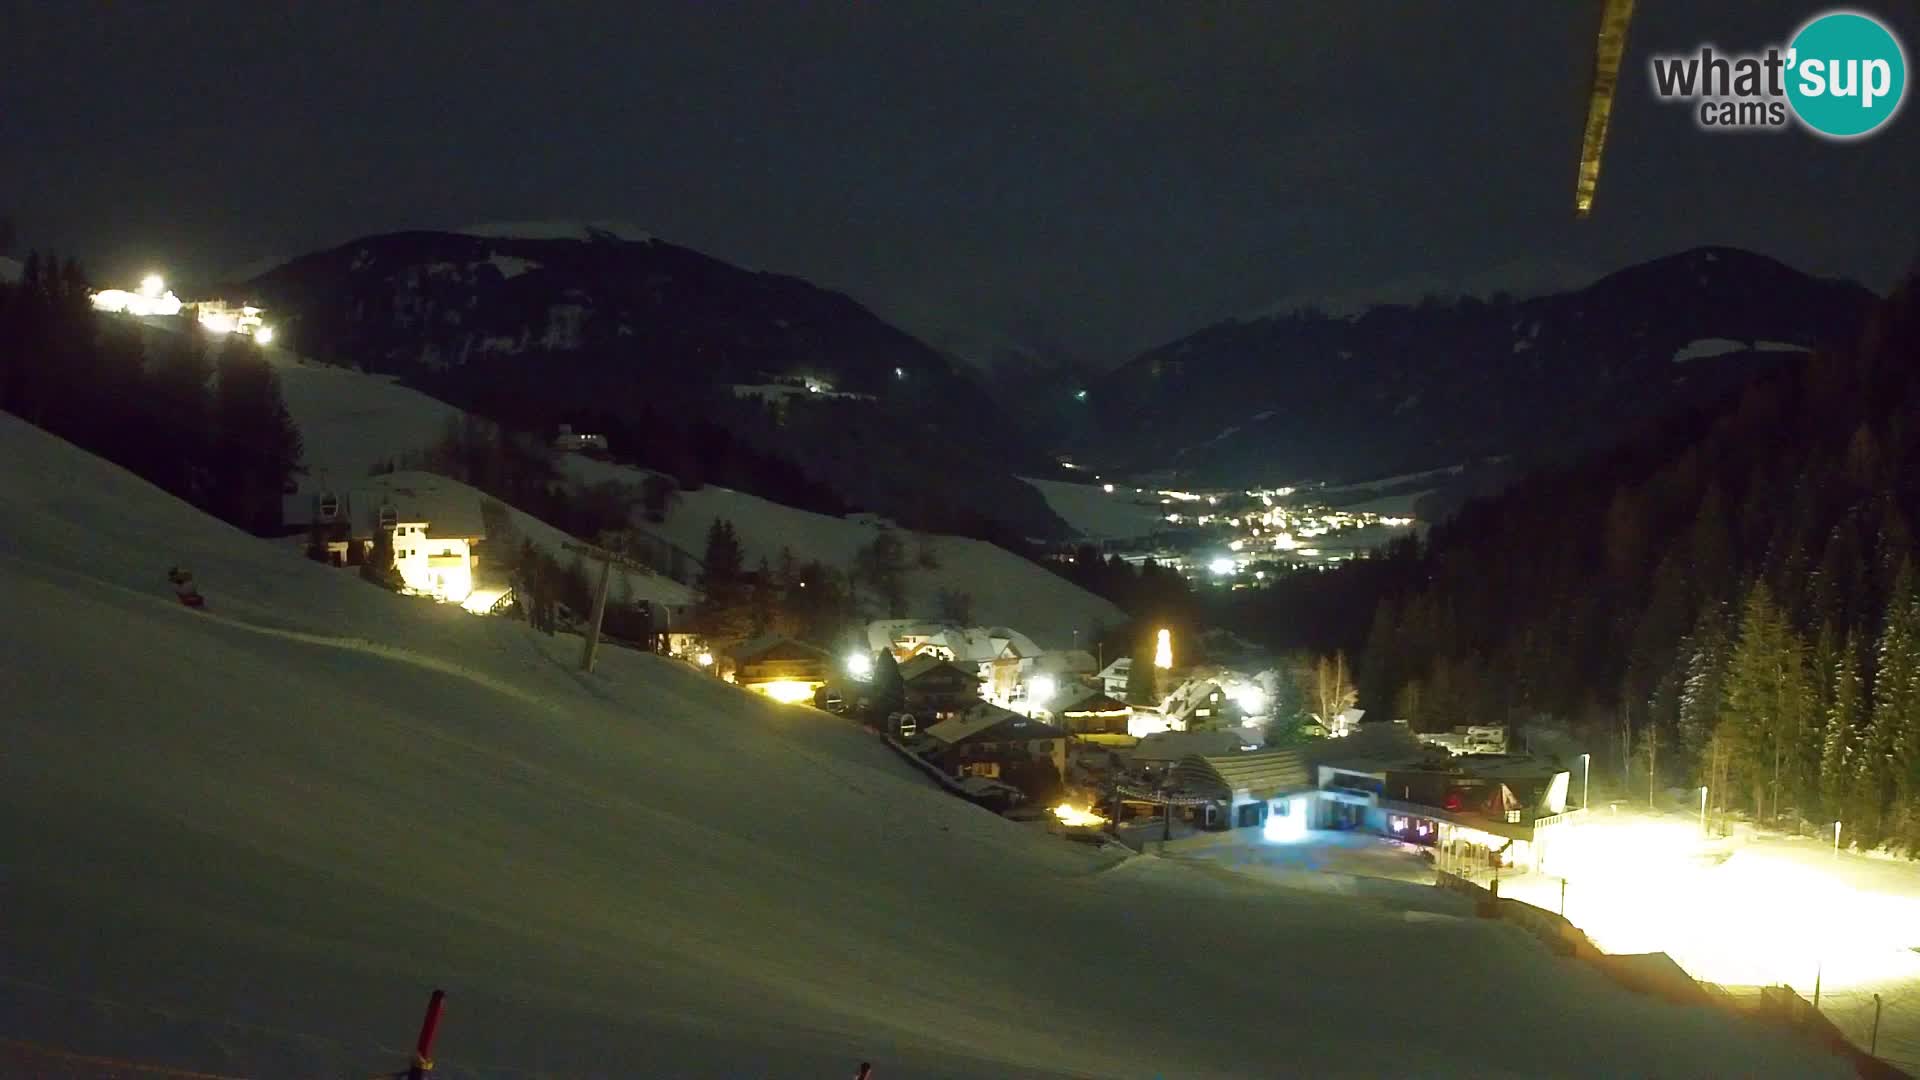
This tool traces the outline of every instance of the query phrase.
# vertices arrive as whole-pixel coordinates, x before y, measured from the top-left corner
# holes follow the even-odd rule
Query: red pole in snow
[[[441,1015],[445,995],[443,990],[437,989],[432,992],[420,1032],[413,1061],[408,1073],[409,1080],[422,1080],[433,1068],[431,1052]]]

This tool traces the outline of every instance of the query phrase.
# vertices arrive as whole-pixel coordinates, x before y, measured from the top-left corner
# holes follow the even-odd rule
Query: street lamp
[[[1582,811],[1590,806],[1590,753],[1583,753],[1581,757],[1583,765],[1583,797],[1581,805]]]
[[[849,675],[857,681],[870,681],[873,674],[873,661],[872,657],[863,652],[855,651],[848,656],[846,665]]]

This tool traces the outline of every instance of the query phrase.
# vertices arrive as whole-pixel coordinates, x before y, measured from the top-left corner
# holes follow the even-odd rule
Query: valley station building
[[[1457,757],[1423,745],[1403,724],[1372,724],[1348,736],[1294,749],[1187,755],[1173,767],[1164,788],[1122,784],[1120,794],[1126,802],[1151,804],[1159,814],[1169,802],[1198,829],[1218,831],[1257,828],[1265,840],[1297,840],[1311,829],[1364,829],[1393,839],[1434,849],[1440,865],[1467,869],[1497,866],[1537,868],[1558,827],[1579,814],[1565,806],[1571,773],[1552,763],[1517,755]]]

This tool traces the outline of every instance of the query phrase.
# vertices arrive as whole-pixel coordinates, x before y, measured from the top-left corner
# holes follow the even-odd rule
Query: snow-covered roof
[[[1209,705],[1209,697],[1215,693],[1220,694],[1220,701],[1211,704],[1222,705],[1228,700],[1225,688],[1214,678],[1188,679],[1163,700],[1162,711],[1171,719],[1187,720],[1197,709]]]
[[[485,537],[485,529],[479,501],[462,485],[457,485],[435,474],[415,471],[400,471],[366,478],[366,488],[391,500],[404,517],[427,522],[429,536]]]
[[[391,507],[395,523],[426,523],[429,537],[479,539],[487,535],[478,495],[463,484],[429,473],[409,471],[361,478],[351,489],[343,489],[317,484],[282,498],[282,520],[289,526],[307,526],[319,519],[319,501],[329,494],[340,502],[337,513],[346,518],[353,538],[368,539],[379,533],[381,509]]]
[[[1111,713],[1131,710],[1128,705],[1084,684],[1074,683],[1067,686],[1050,706],[1053,711],[1064,715],[1079,713]]]
[[[924,675],[941,668],[949,668],[970,678],[978,679],[977,672],[964,666],[947,661],[939,657],[924,653],[913,657],[898,666],[903,682],[910,683]]]
[[[958,715],[926,729],[924,735],[928,738],[949,746],[977,740],[998,741],[1016,741],[1063,738],[1069,734],[1057,727],[1022,715],[983,700]]]
[[[1192,755],[1183,759],[1174,767],[1173,780],[1182,788],[1226,799],[1242,792],[1254,798],[1267,798],[1317,787],[1317,778],[1306,754],[1296,749],[1249,751],[1220,755]]]
[[[747,641],[731,650],[728,655],[742,665],[765,659],[795,659],[811,661],[822,661],[830,659],[830,654],[820,648],[787,636],[778,634],[767,634]]]
[[[1123,656],[1111,662],[1098,673],[1100,678],[1121,678],[1130,676],[1132,657]]]
[[[927,637],[944,630],[944,624],[918,619],[890,619],[869,621],[867,628],[869,648],[875,651],[888,650],[893,647],[894,642],[909,637]]]
[[[1093,654],[1084,650],[1056,650],[1042,653],[1034,659],[1033,670],[1059,675],[1076,676],[1093,674],[1097,668],[1097,661]]]
[[[893,648],[896,642],[921,638],[928,648],[943,648],[951,652],[954,660],[962,662],[981,662],[1012,657],[1038,657],[1043,651],[1030,637],[1006,627],[961,627],[943,623],[920,620],[877,620],[868,624],[869,646],[876,651]]]
[[[19,281],[23,275],[24,269],[23,264],[10,258],[0,257],[0,283],[10,283]]]
[[[1169,731],[1147,735],[1127,753],[1137,763],[1166,762],[1179,761],[1194,755],[1211,756],[1227,755],[1242,752],[1243,743],[1240,733],[1233,731],[1218,730],[1214,731]]]

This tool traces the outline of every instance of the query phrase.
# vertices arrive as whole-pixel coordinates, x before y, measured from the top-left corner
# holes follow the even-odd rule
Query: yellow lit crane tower
[[[1576,190],[1575,206],[1577,219],[1590,215],[1606,140],[1608,125],[1635,0],[1605,0],[1596,45],[1594,69]]]

